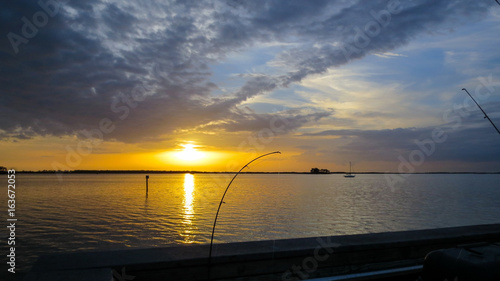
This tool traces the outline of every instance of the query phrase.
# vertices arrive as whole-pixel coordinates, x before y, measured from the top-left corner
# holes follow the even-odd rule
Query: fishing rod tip
[[[463,88],[461,89],[465,91],[467,89]]]

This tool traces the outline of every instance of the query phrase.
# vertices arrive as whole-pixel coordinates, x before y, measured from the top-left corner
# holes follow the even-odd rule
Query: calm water
[[[326,235],[350,234],[419,229],[493,223],[500,223],[500,175],[412,175],[394,190],[387,188],[384,175],[358,175],[353,179],[347,179],[340,175],[299,175],[281,174],[246,175],[238,175],[225,198],[216,229],[215,242],[225,242],[290,238]],[[149,182],[149,197],[145,197],[145,174],[127,174],[65,175],[61,183],[52,175],[17,174],[16,208],[18,221],[16,230],[18,265],[19,269],[27,270],[39,254],[73,251],[119,249],[145,247],[162,247],[187,243],[206,243],[210,241],[211,228],[219,200],[232,175],[194,174],[151,174]],[[6,238],[8,234],[2,226],[2,251],[6,252]],[[6,192],[1,192],[2,206],[6,206]],[[5,191],[7,187],[6,174],[1,177]]]

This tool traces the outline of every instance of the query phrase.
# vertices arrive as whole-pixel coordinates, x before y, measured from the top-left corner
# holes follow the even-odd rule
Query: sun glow
[[[205,153],[200,151],[196,149],[197,146],[191,143],[187,143],[187,144],[180,145],[184,148],[181,151],[175,152],[174,156],[179,160],[183,161],[184,162],[192,162],[199,161],[206,157]]]
[[[163,166],[163,169],[176,170],[189,170],[218,171],[224,171],[228,169],[227,166],[228,161],[235,155],[222,151],[212,151],[203,146],[190,141],[185,141],[180,144],[176,150],[165,151],[156,153],[154,155],[157,161],[162,161],[158,163],[161,165],[167,164],[169,166]]]

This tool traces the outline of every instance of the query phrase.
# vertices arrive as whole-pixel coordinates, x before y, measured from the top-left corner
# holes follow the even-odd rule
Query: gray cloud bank
[[[303,136],[324,136],[340,138],[331,142],[341,142],[347,140],[345,144],[340,145],[333,151],[325,151],[328,158],[333,155],[347,157],[354,161],[396,161],[400,156],[409,161],[413,152],[414,158],[420,160],[447,161],[482,162],[496,163],[499,159],[500,145],[495,131],[491,126],[473,127],[465,126],[459,130],[449,127],[404,128],[380,130],[329,130],[311,134],[307,134]],[[433,130],[443,134],[433,140]],[[490,171],[497,171],[497,165],[484,169]]]
[[[37,1],[5,1],[0,4],[0,32],[2,36],[0,48],[0,138],[16,138],[21,139],[47,135],[62,136],[99,127],[103,120],[112,122],[113,130],[106,137],[125,142],[136,142],[156,139],[180,129],[194,128],[214,123],[213,129],[232,131],[255,131],[272,116],[243,113],[236,107],[251,97],[262,95],[300,81],[309,75],[323,73],[329,68],[343,65],[368,54],[389,51],[406,44],[419,34],[480,19],[494,2],[490,1],[435,1],[431,0],[407,1],[196,1],[68,1],[42,0]],[[263,43],[290,43],[294,46],[286,49],[273,60],[285,70],[280,74],[249,77],[241,88],[222,97],[213,94],[219,87],[211,81],[212,74],[211,65],[224,60],[229,55]],[[294,116],[287,116],[293,129],[328,116],[330,112],[305,113],[298,110]]]

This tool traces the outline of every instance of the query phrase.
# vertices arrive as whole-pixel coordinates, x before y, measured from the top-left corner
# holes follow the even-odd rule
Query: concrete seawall
[[[500,224],[481,225],[423,230],[306,238],[219,244],[214,245],[210,273],[208,267],[208,245],[190,245],[165,248],[139,249],[99,252],[83,252],[41,256],[25,279],[26,281],[63,280],[132,280],[136,281],[147,280],[207,280],[209,273],[212,280],[300,280],[421,265],[426,254],[437,249],[454,247],[458,245],[488,242],[500,242]]]

